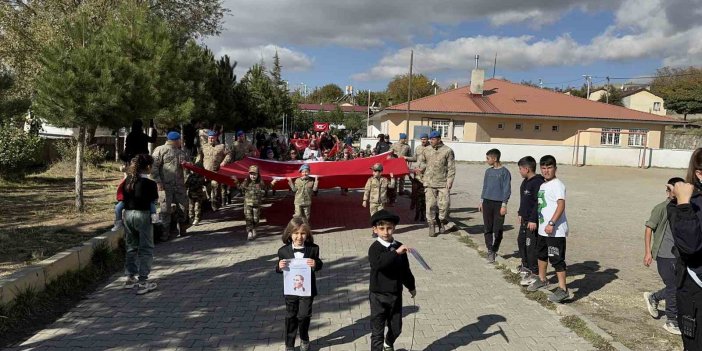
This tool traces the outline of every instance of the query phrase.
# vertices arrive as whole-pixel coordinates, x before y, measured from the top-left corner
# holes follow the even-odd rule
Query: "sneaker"
[[[527,275],[520,280],[520,285],[523,286],[529,286],[536,281],[540,279],[539,278],[538,275],[535,275],[530,273],[530,274]]]
[[[541,281],[540,278],[538,278],[527,287],[527,291],[533,292],[538,290],[542,288],[547,286],[549,284],[545,281]]]
[[[200,224],[200,220],[199,219],[195,219],[192,224],[194,226],[196,226]]]
[[[491,251],[490,250],[487,254],[487,262],[494,265],[496,257],[496,253]]]
[[[123,228],[124,226],[123,222],[120,220],[115,220],[113,228],[110,230],[114,232],[119,230]]]
[[[509,270],[514,274],[518,274],[522,271],[523,267],[521,264],[517,266]]]
[[[446,233],[446,229],[444,223],[440,222],[439,225],[439,232],[440,234],[444,234]]]
[[[564,290],[559,287],[548,297],[549,302],[550,301],[556,303],[560,303],[564,301],[565,300],[570,298],[570,296],[567,290]]]
[[[257,238],[257,234],[256,229],[252,229],[251,233],[252,235],[252,240]]]
[[[159,214],[155,213],[153,214],[151,214],[151,220],[153,224],[161,223],[161,220]]]
[[[658,301],[654,298],[654,294],[650,292],[644,292],[643,294],[647,309],[649,313],[653,318],[657,318],[659,313],[658,310]]]
[[[137,285],[137,290],[136,294],[138,295],[142,295],[154,290],[158,287],[156,282],[142,281],[144,282],[139,282]]]
[[[252,231],[248,231],[247,238],[247,240],[251,241],[252,239],[253,241],[254,236],[253,238],[253,233]]]
[[[394,347],[392,346],[384,346],[383,349],[383,351],[394,351]]]
[[[309,351],[310,349],[310,345],[309,341],[301,341],[300,347],[300,351]]]
[[[135,277],[131,276],[129,276],[125,282],[124,287],[126,289],[130,289],[134,288],[135,285],[137,285],[138,281]]]
[[[670,333],[676,335],[681,335],[681,332],[676,322],[668,320],[663,326],[664,329]]]
[[[522,266],[518,272],[519,275],[523,278],[532,274],[531,270],[528,269]]]

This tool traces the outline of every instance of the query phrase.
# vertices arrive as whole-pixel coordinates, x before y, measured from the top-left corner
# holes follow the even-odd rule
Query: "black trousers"
[[[484,228],[485,244],[488,250],[492,252],[497,252],[503,238],[503,228],[505,216],[500,215],[500,211],[502,202],[498,201],[484,199],[482,205],[482,211],[484,223]]]
[[[686,271],[678,273],[685,275],[682,286],[678,287],[677,292],[678,323],[682,331],[685,325],[684,316],[688,316],[692,318],[696,319],[696,330],[693,337],[682,336],[684,348],[685,351],[702,351],[702,288],[696,284]]]
[[[371,351],[382,351],[384,342],[392,346],[397,338],[401,334],[402,326],[402,298],[401,294],[396,295],[389,293],[378,293],[370,292],[369,297],[371,312],[370,316],[372,332],[371,337]],[[383,336],[386,325],[388,328],[387,335]]]
[[[666,304],[665,312],[667,320],[677,322],[677,310],[676,291],[677,287],[676,270],[676,258],[668,258],[656,257],[657,270],[665,286],[659,291],[654,293],[654,298],[658,301],[665,300]]]
[[[287,312],[285,321],[286,335],[286,340],[285,342],[287,347],[294,347],[297,333],[299,328],[300,339],[303,341],[309,341],[309,334],[308,334],[314,297],[303,297],[286,295],[285,298],[286,308]]]
[[[521,266],[528,269],[534,274],[538,274],[537,243],[537,236],[538,226],[536,230],[532,231],[527,228],[528,221],[523,221],[520,226],[520,230],[518,236],[518,248],[521,259]]]

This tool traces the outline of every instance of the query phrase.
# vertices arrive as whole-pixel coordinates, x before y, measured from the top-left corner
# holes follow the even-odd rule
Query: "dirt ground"
[[[60,251],[77,245],[111,227],[114,219],[114,207],[116,188],[122,175],[117,164],[108,163],[98,167],[86,167],[84,174],[84,195],[86,211],[80,214],[75,211],[73,164],[57,163],[45,172],[30,176],[19,182],[0,181],[0,266],[0,277],[8,274],[28,264],[47,258]]]
[[[665,318],[661,310],[661,319],[655,320],[647,313],[643,300],[643,292],[657,290],[663,287],[654,264],[648,268],[643,265],[644,246],[643,242],[644,224],[654,206],[665,199],[665,182],[672,176],[684,176],[685,169],[645,169],[618,167],[577,167],[560,165],[557,175],[567,186],[566,212],[569,223],[570,233],[567,250],[568,284],[574,297],[571,305],[586,315],[621,342],[635,350],[681,350],[680,337],[671,335],[662,329]],[[484,245],[482,215],[477,212],[485,165],[473,164],[458,164],[457,169],[458,176],[452,192],[452,217],[470,233],[476,243]],[[516,238],[518,233],[517,214],[519,203],[519,187],[521,180],[516,164],[507,164],[512,176],[512,198],[508,206],[505,236],[499,253],[506,258],[514,257],[517,249]]]

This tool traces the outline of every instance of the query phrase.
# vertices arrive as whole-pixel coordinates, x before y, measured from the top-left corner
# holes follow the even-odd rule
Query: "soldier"
[[[362,206],[369,208],[371,216],[384,208],[384,205],[388,202],[387,193],[389,189],[395,189],[395,181],[394,174],[390,173],[390,180],[381,176],[383,169],[383,165],[380,163],[376,163],[371,168],[374,174],[366,181],[364,192]],[[378,236],[374,231],[372,234],[374,238]]]
[[[167,134],[167,140],[165,144],[158,147],[153,151],[154,165],[152,169],[152,178],[157,184],[158,190],[165,192],[164,196],[159,196],[160,201],[160,217],[164,230],[160,238],[162,240],[168,240],[171,236],[171,224],[177,224],[179,228],[179,235],[184,235],[188,226],[188,213],[189,205],[184,182],[184,172],[182,163],[187,161],[187,155],[180,149],[180,133],[173,131]],[[175,223],[171,222],[175,219]]]
[[[236,134],[237,138],[230,148],[224,160],[223,164],[227,164],[233,162],[238,161],[242,159],[246,156],[252,157],[256,155],[256,149],[250,142],[246,140],[246,136],[244,132],[240,130]]]
[[[430,145],[428,135],[427,133],[420,134],[420,139],[421,143],[415,149],[414,155],[409,157],[405,158],[406,161],[415,163],[414,168],[414,177],[410,207],[410,209],[414,209],[417,205],[417,203],[420,199],[419,198],[424,196],[424,189],[422,183],[422,175],[418,161],[419,158]],[[420,201],[424,204],[424,199]]]
[[[423,153],[419,156],[420,169],[423,173],[422,178],[425,189],[427,220],[429,227],[429,236],[434,237],[438,235],[434,226],[438,225],[441,233],[445,233],[445,224],[449,223],[447,219],[450,205],[449,191],[452,187],[455,176],[455,158],[453,150],[442,143],[439,131],[432,131],[429,136],[431,146],[425,149]],[[435,217],[437,213],[435,208],[438,207],[438,223]]]
[[[268,186],[261,178],[257,164],[249,166],[249,177],[242,182],[239,186],[244,195],[244,213],[246,222],[247,236],[247,240],[253,240],[257,237],[256,226],[258,225],[260,217],[260,209],[263,197],[275,184],[278,181],[274,178]]]
[[[225,158],[226,154],[225,146],[218,143],[217,135],[215,131],[208,131],[208,142],[202,146],[202,161],[204,169],[214,172],[218,171]],[[206,183],[207,187],[207,191],[213,210],[216,211],[222,206],[222,187],[220,183],[214,180],[212,180]]]
[[[206,183],[206,179],[201,175],[195,172],[188,171],[189,174],[185,182],[185,184],[189,201],[189,215],[193,220],[193,226],[197,225],[200,223],[202,215],[202,203],[207,200]],[[202,161],[198,161],[195,165],[202,168],[203,166]]]
[[[293,182],[289,176],[287,179],[291,190],[295,192],[294,209],[295,207],[294,217],[305,217],[309,223],[310,220],[311,212],[311,202],[312,194],[318,190],[318,179],[316,176],[314,180],[309,176],[310,170],[310,166],[307,164],[303,164],[299,170],[302,176],[298,178]]]
[[[399,140],[397,143],[393,143],[390,148],[391,154],[392,155],[388,157],[393,157],[406,159],[410,157],[410,153],[411,151],[410,147],[407,143],[407,134],[403,133],[399,133]],[[394,189],[389,192],[390,198],[390,203],[393,204],[395,203],[397,195],[402,195],[404,192],[404,176],[398,180],[399,184],[398,190],[394,190]]]

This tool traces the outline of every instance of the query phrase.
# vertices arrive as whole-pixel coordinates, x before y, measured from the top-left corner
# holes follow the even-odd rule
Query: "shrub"
[[[55,147],[62,162],[75,163],[77,142],[75,139],[65,139],[56,142]],[[99,146],[97,145],[87,145],[84,150],[84,163],[96,166],[104,162],[108,156],[108,152]]]
[[[39,157],[43,145],[43,141],[40,137],[26,133],[21,129],[9,124],[0,124],[0,177],[9,178],[23,177],[27,172],[31,166],[34,166],[40,163]]]

